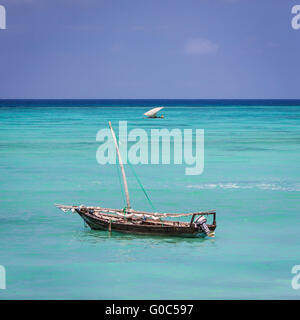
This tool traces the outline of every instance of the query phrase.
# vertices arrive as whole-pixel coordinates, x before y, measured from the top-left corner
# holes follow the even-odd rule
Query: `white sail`
[[[157,107],[155,108],[154,108],[150,110],[143,114],[146,116],[149,117],[155,117],[158,112],[164,108],[165,107]]]

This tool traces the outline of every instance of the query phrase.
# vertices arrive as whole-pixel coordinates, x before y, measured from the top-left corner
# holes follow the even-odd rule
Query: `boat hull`
[[[87,212],[83,212],[79,210],[76,210],[83,220],[88,224],[90,228],[94,230],[98,230],[115,231],[125,233],[147,235],[172,236],[191,237],[203,237],[207,236],[206,234],[197,228],[192,224],[185,223],[184,225],[168,225],[161,221],[160,223],[156,223],[152,225],[148,223],[144,223],[140,221],[140,223],[124,223],[112,221],[107,221]],[[215,230],[216,226],[207,224],[208,227],[211,233]]]

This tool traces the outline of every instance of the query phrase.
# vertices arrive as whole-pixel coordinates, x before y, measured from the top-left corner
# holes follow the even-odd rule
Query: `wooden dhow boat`
[[[136,211],[131,208],[127,183],[124,167],[115,134],[110,122],[109,124],[116,149],[122,174],[124,188],[126,199],[126,207],[123,209],[115,209],[90,206],[76,206],[55,204],[58,208],[65,212],[69,211],[78,213],[85,222],[91,229],[98,230],[107,230],[110,232],[115,231],[125,233],[152,235],[195,237],[213,237],[216,226],[216,210],[202,212],[182,213],[156,213],[141,211]],[[170,218],[177,218],[191,216],[190,222],[183,222],[176,220],[167,220]],[[209,225],[205,216],[213,216],[213,221]]]

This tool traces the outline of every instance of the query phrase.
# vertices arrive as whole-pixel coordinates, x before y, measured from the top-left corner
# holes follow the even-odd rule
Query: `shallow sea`
[[[300,101],[235,101],[135,100],[13,101],[0,101],[0,264],[6,268],[6,290],[0,290],[0,299],[300,299],[300,291],[292,288],[292,266],[300,264]],[[164,237],[127,235],[87,229],[78,215],[63,213],[54,207],[54,203],[96,205],[114,208],[125,207],[116,166],[96,163],[96,152],[100,145],[95,136],[99,130],[107,127],[109,119],[118,131],[118,120],[128,120],[128,130],[135,128],[144,129],[148,132],[152,129],[204,129],[205,151],[204,171],[201,175],[185,176],[186,165],[135,165],[134,169],[156,208],[162,212],[188,212],[217,209],[217,226],[215,239],[191,239]],[[152,211],[131,170],[126,167],[132,207]],[[164,104],[164,119],[142,119],[147,109]]]

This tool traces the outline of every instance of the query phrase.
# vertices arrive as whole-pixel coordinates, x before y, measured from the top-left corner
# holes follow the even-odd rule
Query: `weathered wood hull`
[[[83,212],[80,210],[76,209],[76,211],[81,217],[89,226],[92,230],[102,230],[115,231],[125,233],[137,234],[152,235],[174,236],[189,237],[204,237],[207,235],[197,228],[193,224],[185,223],[170,223],[170,221],[162,221],[153,223],[140,221],[136,222],[132,221],[133,222],[115,221],[110,221],[106,219],[100,218],[88,212]],[[211,232],[215,231],[216,225],[214,224],[208,224],[208,227]]]

